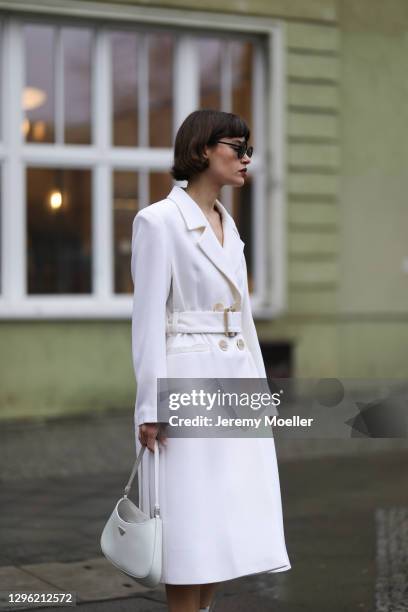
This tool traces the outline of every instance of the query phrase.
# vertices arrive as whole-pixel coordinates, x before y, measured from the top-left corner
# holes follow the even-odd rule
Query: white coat
[[[142,448],[138,436],[138,425],[157,421],[157,378],[176,377],[266,378],[265,368],[251,311],[244,246],[232,217],[220,202],[215,202],[222,216],[224,242],[222,247],[207,218],[197,203],[180,186],[174,186],[167,197],[140,210],[133,220],[131,272],[134,284],[132,322],[132,356],[137,386],[135,412],[136,453]],[[273,437],[231,438],[178,438],[168,436],[166,446],[160,445],[159,501],[163,525],[163,570],[161,582],[172,584],[200,584],[223,581],[254,573],[286,571],[291,568],[285,544],[279,476]],[[166,322],[172,311],[195,310],[212,310],[219,303],[242,310],[242,332],[231,338],[222,333],[182,333],[166,334]],[[143,510],[152,515],[154,492],[154,456],[146,449],[139,470],[139,498]]]

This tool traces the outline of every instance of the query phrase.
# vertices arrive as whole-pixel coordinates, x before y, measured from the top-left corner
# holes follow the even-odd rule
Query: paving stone
[[[168,607],[162,603],[150,598],[146,596],[136,596],[127,598],[97,602],[82,603],[80,608],[80,612],[168,612]],[[57,607],[44,609],[44,612],[60,612],[64,611],[69,612],[73,612],[73,608],[63,607],[65,608]]]
[[[11,591],[24,592],[22,591],[37,592],[48,592],[50,589],[50,584],[46,581],[38,576],[34,575],[20,567],[10,566],[0,567],[0,610],[17,609],[15,604],[10,606],[7,592]],[[27,609],[32,608],[32,604],[25,606],[18,606],[18,609]],[[59,590],[52,587],[53,592],[57,592]]]
[[[390,508],[378,508],[376,512],[377,540],[377,574],[375,594],[376,611],[383,612],[390,610],[394,612],[407,612],[408,608],[408,507],[392,507]]]
[[[63,591],[76,591],[78,602],[120,598],[135,594],[155,592],[157,598],[164,597],[164,591],[162,586],[155,589],[149,589],[142,586],[116,569],[103,557],[83,560],[78,562],[64,563],[47,563],[23,565],[21,569],[26,571],[46,582],[55,585]]]

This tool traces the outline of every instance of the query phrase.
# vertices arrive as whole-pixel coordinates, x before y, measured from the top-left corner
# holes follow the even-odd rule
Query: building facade
[[[186,115],[197,108],[215,108],[240,114],[249,122],[254,153],[249,181],[242,190],[224,190],[221,199],[234,216],[245,245],[253,310],[269,373],[274,376],[373,378],[402,378],[406,377],[408,280],[406,177],[407,145],[402,133],[405,112],[405,72],[408,20],[403,1],[354,3],[350,0],[265,1],[205,0],[198,10],[192,1],[126,2],[0,0],[1,105],[0,146],[1,171],[0,312],[1,413],[3,417],[37,416],[133,406],[135,388],[132,368],[130,325],[131,306],[130,247],[132,221],[137,210],[166,196],[172,185],[169,170],[175,133]]]

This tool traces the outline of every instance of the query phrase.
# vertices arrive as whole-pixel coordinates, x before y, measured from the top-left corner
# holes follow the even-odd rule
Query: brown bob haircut
[[[211,147],[216,145],[217,141],[225,137],[244,137],[247,142],[250,136],[250,131],[245,121],[236,114],[207,109],[191,112],[183,122],[177,132],[174,149],[174,162],[170,173],[175,180],[190,180],[193,176],[202,172],[209,166],[209,160],[204,157],[204,150],[205,146]]]

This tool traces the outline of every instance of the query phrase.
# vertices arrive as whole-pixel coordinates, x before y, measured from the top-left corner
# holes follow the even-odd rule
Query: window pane
[[[29,168],[27,172],[27,237],[28,259],[28,294],[79,294],[91,292],[91,171],[79,169]]]
[[[133,220],[139,208],[138,195],[138,174],[134,171],[115,171],[113,179],[113,193],[114,203],[113,217],[114,227],[114,279],[115,293],[132,293],[133,287],[130,270],[132,227]]]
[[[25,51],[25,73],[26,77],[22,103],[24,114],[23,131],[27,142],[54,142],[54,50],[55,28],[50,26],[34,25],[26,25],[24,29]]]
[[[148,34],[149,52],[149,129],[150,137],[149,142],[151,147],[172,147],[172,139],[173,101],[173,36],[169,34]]]
[[[200,107],[210,109],[221,110],[221,63],[222,43],[220,40],[203,38],[197,41],[199,62],[200,80]]]
[[[169,172],[151,172],[149,176],[150,203],[153,203],[165,198],[170,192],[172,188],[173,184],[173,180]]]
[[[72,144],[91,144],[91,124],[90,120],[91,110],[91,84],[92,80],[91,69],[91,32],[83,28],[65,28],[62,32],[62,36],[64,52],[64,100],[65,122],[65,142]]]
[[[3,168],[1,165],[0,170],[0,294],[3,293],[3,284],[2,271],[3,253],[2,234],[3,214],[2,197],[3,190],[2,186],[3,180]]]
[[[241,116],[247,123],[251,130],[252,127],[252,69],[253,45],[251,42],[231,40],[232,73],[232,112]]]
[[[112,62],[113,90],[113,124],[112,128],[113,145],[118,146],[138,146],[138,48],[140,40],[137,34],[122,32],[113,32],[111,36]]]
[[[254,290],[253,267],[253,259],[252,255],[253,247],[253,234],[252,225],[254,212],[253,209],[253,200],[252,177],[249,176],[245,178],[245,183],[241,188],[232,190],[232,215],[236,224],[242,240],[245,242],[245,256],[247,265],[249,289],[250,293]]]
[[[3,66],[3,29],[4,27],[2,22],[0,22],[0,66]],[[0,78],[0,117],[4,116],[3,115],[3,78]],[[4,139],[3,138],[3,123],[4,122],[0,121],[0,140]]]

